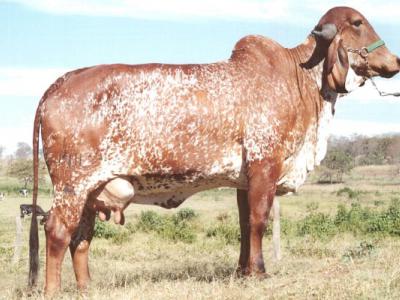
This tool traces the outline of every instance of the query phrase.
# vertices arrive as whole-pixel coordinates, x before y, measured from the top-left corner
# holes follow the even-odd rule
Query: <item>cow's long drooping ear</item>
[[[343,45],[342,40],[338,34],[331,43],[328,49],[326,58],[324,64],[324,70],[325,78],[326,82],[331,89],[339,93],[347,93],[346,86],[346,80],[349,69],[349,61],[347,52]]]

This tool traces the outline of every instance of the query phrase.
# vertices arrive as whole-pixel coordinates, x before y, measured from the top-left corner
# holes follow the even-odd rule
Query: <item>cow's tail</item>
[[[29,247],[29,286],[31,287],[36,286],[38,277],[39,263],[39,243],[38,228],[36,208],[37,206],[38,189],[39,155],[39,134],[41,119],[40,120],[41,102],[37,109],[34,122],[33,135],[33,187],[32,214],[30,230]]]

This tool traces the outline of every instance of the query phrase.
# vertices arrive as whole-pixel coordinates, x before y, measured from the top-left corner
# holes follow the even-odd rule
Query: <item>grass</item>
[[[396,200],[400,197],[399,181],[391,177],[391,169],[386,166],[357,168],[346,179],[345,184],[326,185],[306,184],[297,195],[280,198],[282,213],[282,261],[271,260],[272,255],[270,229],[265,235],[263,245],[266,268],[271,278],[262,281],[256,278],[242,279],[234,277],[239,252],[237,210],[234,190],[225,189],[210,191],[196,195],[174,210],[166,210],[150,206],[131,205],[126,212],[127,225],[123,227],[108,223],[97,222],[97,234],[91,245],[90,265],[93,280],[88,292],[88,299],[108,299],[112,298],[129,299],[266,299],[398,299],[400,295],[400,238],[396,230],[400,216]],[[29,219],[23,222],[25,243],[22,258],[18,264],[11,265],[15,235],[15,217],[21,203],[30,203],[30,199],[9,196],[6,201],[0,202],[0,277],[0,299],[12,299],[29,298],[26,288],[28,256],[27,247]],[[66,254],[62,276],[62,299],[78,298],[70,256]],[[41,270],[39,286],[43,286],[44,254],[44,232],[40,226],[40,252]],[[51,198],[43,193],[38,202],[45,210],[51,206]],[[194,234],[196,238],[187,240],[182,233],[186,231],[189,235]],[[43,298],[40,293],[29,299]],[[350,197],[353,192],[356,196]]]

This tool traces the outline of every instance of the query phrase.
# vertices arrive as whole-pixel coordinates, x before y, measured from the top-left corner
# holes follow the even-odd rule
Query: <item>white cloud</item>
[[[395,23],[400,23],[400,2],[396,0],[346,0],[339,3],[335,0],[306,0],[302,1],[294,0],[205,0],[201,1],[191,0],[130,0],[105,0],[101,1],[95,0],[14,0],[14,2],[20,3],[38,10],[56,14],[86,15],[93,16],[118,16],[151,19],[178,19],[201,18],[240,19],[263,21],[271,21],[313,24],[330,8],[339,5],[354,7],[360,11],[372,22]]]
[[[46,90],[55,80],[66,72],[66,69],[48,68],[0,68],[0,96],[30,96],[41,97]]]
[[[112,1],[108,0],[101,1],[93,0],[84,1],[76,0],[13,0],[35,9],[55,14],[64,14],[96,16],[108,16],[129,17],[149,19],[177,19],[200,18],[218,18],[229,19],[233,18],[244,19],[269,20],[287,16],[287,1],[275,0],[266,1],[248,0],[205,0],[201,1],[185,0],[148,0],[144,1],[140,0],[116,0]]]

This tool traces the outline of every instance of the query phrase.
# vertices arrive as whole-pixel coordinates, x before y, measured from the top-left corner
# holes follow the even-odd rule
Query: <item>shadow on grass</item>
[[[206,265],[200,266],[197,264],[188,264],[184,266],[172,268],[161,268],[157,267],[137,272],[118,271],[107,281],[99,283],[104,287],[128,287],[133,286],[145,281],[155,283],[163,281],[177,281],[188,280],[188,279],[196,281],[209,283],[215,281],[227,281],[234,276],[235,276],[236,266],[228,266],[220,265],[214,266]]]

